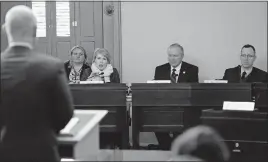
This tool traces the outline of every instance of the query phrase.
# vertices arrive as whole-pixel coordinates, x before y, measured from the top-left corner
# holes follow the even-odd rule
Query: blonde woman
[[[91,68],[92,69],[92,73],[90,75],[87,80],[92,81],[104,81],[104,83],[120,83],[120,79],[119,76],[117,69],[112,67],[111,62],[110,54],[109,53],[106,49],[102,48],[97,48],[94,52]],[[101,132],[100,135],[100,148],[103,149],[119,147],[123,147],[121,145],[121,141],[122,137],[120,133],[110,132]]]
[[[68,80],[73,83],[80,83],[78,82],[83,81],[87,80],[87,79],[91,72],[91,68],[90,66],[86,64],[87,55],[85,50],[83,47],[79,46],[74,46],[70,51],[70,60],[66,62],[64,64]]]
[[[93,61],[92,59],[92,64],[91,68],[92,72],[88,78],[87,80],[92,81],[103,81],[106,83],[120,83],[119,73],[118,73],[117,69],[112,67],[111,62],[110,54],[109,53],[106,49],[102,48],[97,48],[94,52]]]

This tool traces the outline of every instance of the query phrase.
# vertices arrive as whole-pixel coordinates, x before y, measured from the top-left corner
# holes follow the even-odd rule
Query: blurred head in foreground
[[[9,45],[11,45],[15,43],[27,43],[31,45],[35,44],[36,38],[37,21],[36,17],[30,8],[26,6],[22,5],[18,5],[11,8],[6,14],[5,18],[5,22],[2,27],[7,35]]]
[[[223,138],[215,131],[211,128],[207,126],[197,126],[192,128],[191,128],[183,133],[183,134],[177,137],[173,142],[171,148],[172,153],[174,156],[183,155],[190,155],[201,159],[205,161],[206,162],[225,162],[229,160],[230,153],[226,145],[223,141]]]

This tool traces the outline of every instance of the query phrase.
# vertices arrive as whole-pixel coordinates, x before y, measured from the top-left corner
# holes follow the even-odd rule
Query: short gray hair
[[[181,49],[184,55],[184,50],[182,46],[181,45],[177,43],[175,43],[171,44],[168,48],[168,52],[170,49],[171,48],[176,47]]]

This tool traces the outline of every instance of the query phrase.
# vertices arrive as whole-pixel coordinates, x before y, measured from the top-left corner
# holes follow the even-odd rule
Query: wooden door
[[[94,50],[95,48],[99,48],[103,47],[103,28],[102,23],[103,25],[102,10],[102,2],[94,2],[84,1],[86,2],[81,1],[81,2],[77,1],[76,3],[75,1],[75,22],[74,20],[75,28],[75,34],[76,44],[81,46],[84,47],[87,53],[88,58],[87,60],[89,64],[91,64]]]
[[[52,55],[62,60],[63,61],[69,60],[70,49],[76,44],[75,41],[75,36],[74,27],[72,23],[74,20],[74,4],[75,2],[66,1],[62,2],[60,1],[51,2],[52,11],[51,14],[52,14],[51,21],[52,19],[51,28],[53,29],[51,33],[52,33],[51,39],[52,49]]]
[[[31,7],[34,13],[37,17],[37,30],[36,34],[37,40],[35,45],[34,48],[42,54],[51,55],[51,31],[52,31],[51,27],[50,23],[51,25],[51,3],[47,1],[40,1],[36,2],[26,2],[27,6]]]

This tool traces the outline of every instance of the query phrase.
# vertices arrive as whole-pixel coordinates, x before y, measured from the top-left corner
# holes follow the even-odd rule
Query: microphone
[[[104,72],[102,72],[98,75],[100,75],[103,82],[105,83],[105,80],[103,74],[104,76]]]

